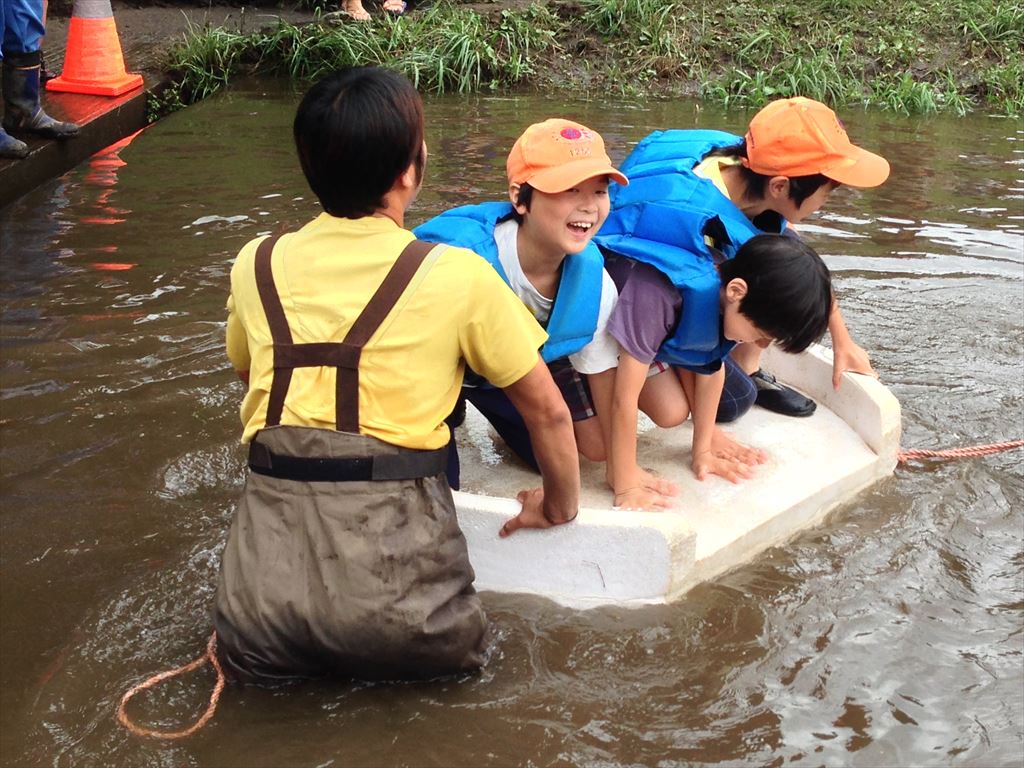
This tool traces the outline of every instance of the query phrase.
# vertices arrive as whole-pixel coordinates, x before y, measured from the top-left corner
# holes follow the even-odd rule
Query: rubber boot
[[[9,135],[0,127],[0,158],[21,159],[28,155],[28,148],[25,143]]]
[[[29,53],[4,55],[2,78],[3,82],[4,114],[1,127],[13,134],[30,133],[53,139],[67,139],[77,135],[79,128],[76,124],[57,121],[45,113],[40,106],[40,74],[39,51]]]

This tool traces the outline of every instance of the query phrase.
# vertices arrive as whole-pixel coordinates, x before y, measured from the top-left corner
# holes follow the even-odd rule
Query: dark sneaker
[[[785,415],[797,417],[804,417],[809,416],[815,412],[816,406],[815,402],[791,388],[779,383],[772,374],[760,369],[750,375],[757,389],[755,404],[771,411]]]

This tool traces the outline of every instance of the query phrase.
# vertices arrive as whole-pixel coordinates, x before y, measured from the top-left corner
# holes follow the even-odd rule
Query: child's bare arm
[[[612,394],[608,460],[608,474],[615,496],[615,506],[637,509],[667,507],[669,503],[665,496],[676,493],[675,486],[641,469],[637,462],[637,426],[639,394],[646,380],[649,365],[634,358],[625,352],[621,352],[616,372]]]
[[[620,356],[613,387],[609,436],[610,440],[610,450],[608,454],[609,473],[613,489],[617,496],[638,484],[636,454],[638,403],[639,395],[646,378],[648,366],[624,352]]]
[[[696,375],[692,407],[693,431],[692,451],[695,459],[698,455],[710,454],[712,436],[717,411],[724,385],[725,374],[724,365],[716,373],[709,375]]]
[[[877,377],[877,373],[873,369],[867,352],[854,341],[846,326],[839,309],[838,302],[833,300],[832,309],[829,316],[829,332],[832,338],[833,350],[833,387],[839,389],[843,372],[848,371]]]
[[[735,482],[751,477],[753,465],[763,463],[766,458],[762,451],[742,445],[726,435],[714,422],[724,383],[724,367],[712,375],[703,375],[679,369],[679,377],[687,396],[692,402],[692,413],[694,429],[691,466],[698,479],[703,481],[711,473]]]
[[[599,373],[587,375],[587,381],[590,389],[597,418],[603,442],[605,459],[609,468],[611,464],[610,456],[612,404],[617,368],[611,368]]]

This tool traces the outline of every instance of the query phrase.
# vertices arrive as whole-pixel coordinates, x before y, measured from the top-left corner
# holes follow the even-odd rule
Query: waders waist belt
[[[348,457],[326,458],[299,457],[276,454],[257,442],[251,442],[249,449],[249,469],[256,473],[280,479],[307,482],[336,482],[357,481],[408,480],[434,476],[443,473],[446,469],[448,446],[431,451],[404,451],[398,454],[367,457]]]

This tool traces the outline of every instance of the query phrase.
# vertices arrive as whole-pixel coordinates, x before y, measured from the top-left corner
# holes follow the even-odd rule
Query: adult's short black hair
[[[385,196],[400,175],[414,162],[420,177],[425,160],[423,149],[424,123],[421,99],[411,82],[400,74],[378,67],[352,67],[327,75],[312,86],[300,102],[293,125],[294,139],[303,171],[310,186],[327,212],[337,217],[354,218],[370,215],[385,205]]]
[[[737,309],[761,330],[770,335],[785,352],[798,353],[822,337],[827,329],[833,300],[830,271],[818,254],[800,238],[791,235],[761,234],[750,239],[740,247],[735,257],[719,264],[719,272],[723,286],[735,278],[742,278],[749,287]]]
[[[790,182],[788,194],[798,208],[801,204],[823,185],[829,183],[838,185],[838,183],[821,174],[813,174],[802,176],[788,177]],[[747,196],[755,198],[764,198],[767,185],[772,176],[756,173],[741,163],[738,167]],[[714,156],[741,159],[747,159],[747,149],[746,140],[742,139],[739,143],[717,148],[708,153],[705,157],[710,157]]]

